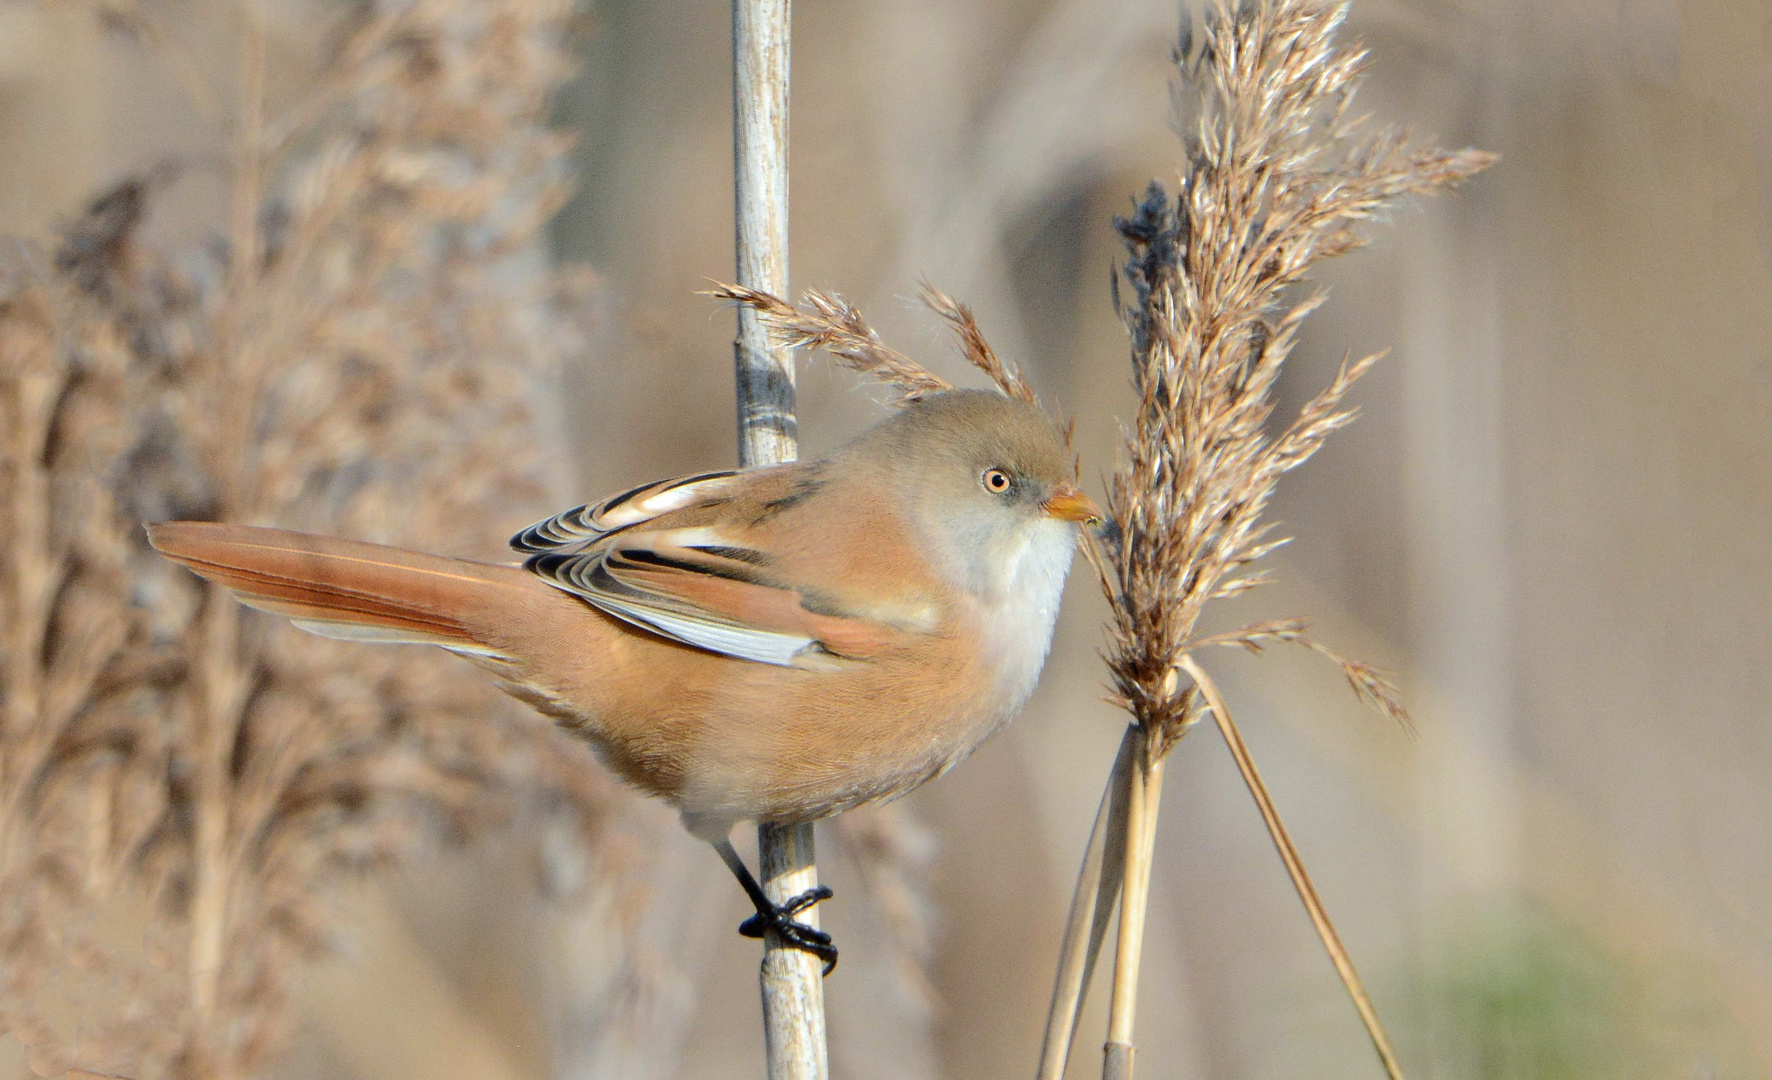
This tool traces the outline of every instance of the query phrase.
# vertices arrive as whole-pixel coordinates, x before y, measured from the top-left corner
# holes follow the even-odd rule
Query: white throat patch
[[[999,551],[994,564],[1000,568],[983,605],[985,637],[998,664],[998,692],[1005,698],[1009,713],[1019,708],[1033,690],[1048,653],[1065,583],[1074,554],[1077,533],[1073,524],[1057,521],[1042,521],[1020,532],[1019,550]]]

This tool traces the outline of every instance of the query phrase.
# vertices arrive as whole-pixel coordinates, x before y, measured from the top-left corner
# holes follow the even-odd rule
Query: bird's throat
[[[1066,522],[1040,521],[1028,527],[993,560],[1000,575],[982,601],[980,615],[987,654],[997,667],[996,690],[1010,714],[1019,709],[1036,684],[1049,650],[1066,578],[1075,552],[1076,529]]]

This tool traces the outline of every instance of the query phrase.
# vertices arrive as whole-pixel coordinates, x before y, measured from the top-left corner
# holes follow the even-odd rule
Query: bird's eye
[[[982,473],[981,482],[988,491],[999,494],[1006,492],[1011,486],[1011,480],[1008,474],[1001,469],[991,468]]]

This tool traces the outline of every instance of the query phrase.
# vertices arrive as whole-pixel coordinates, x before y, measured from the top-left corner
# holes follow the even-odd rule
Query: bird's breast
[[[1074,554],[1075,530],[1068,524],[1054,521],[1038,523],[1027,530],[1023,542],[1014,550],[1003,552],[1001,579],[979,605],[978,614],[986,658],[996,671],[995,688],[1008,714],[1018,710],[1035,687],[1048,654],[1065,583]]]

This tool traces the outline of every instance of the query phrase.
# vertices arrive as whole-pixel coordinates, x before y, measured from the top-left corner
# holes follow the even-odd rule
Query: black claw
[[[828,934],[796,920],[792,917],[822,900],[832,898],[831,888],[819,885],[780,905],[773,903],[725,837],[712,843],[757,909],[757,914],[742,923],[738,931],[746,937],[761,938],[773,931],[783,945],[811,953],[824,962],[823,974],[828,976],[836,967],[838,952]]]
[[[760,911],[739,925],[739,933],[745,937],[760,938],[772,930],[784,945],[811,953],[824,962],[823,975],[827,976],[836,968],[838,953],[828,933],[795,920],[793,916],[822,900],[832,898],[833,892],[828,886],[820,885],[780,905],[773,905],[769,911]]]

